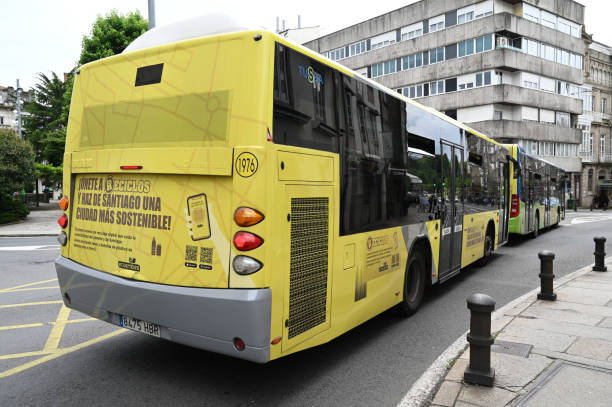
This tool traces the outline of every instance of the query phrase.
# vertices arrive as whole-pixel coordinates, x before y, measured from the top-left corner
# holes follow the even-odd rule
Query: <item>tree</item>
[[[90,36],[83,36],[82,49],[78,63],[79,66],[103,58],[121,53],[131,42],[148,30],[148,21],[143,18],[138,11],[128,14],[127,16],[119,14],[116,10],[113,10],[104,17],[99,16],[93,26]],[[62,114],[62,120],[67,121],[68,117],[73,86],[73,76],[71,75],[64,94],[64,102]]]
[[[42,164],[36,163],[36,176],[40,179],[43,184],[47,186],[51,186],[56,189],[60,186],[62,182],[63,168],[60,166],[55,166],[46,164]]]
[[[20,191],[27,188],[35,180],[34,157],[34,152],[30,144],[19,139],[15,132],[11,130],[0,129],[0,159],[0,200],[7,199],[7,195],[9,195],[16,191]]]
[[[66,87],[65,83],[53,72],[51,78],[40,72],[38,76],[39,81],[33,89],[34,95],[31,102],[25,104],[24,109],[29,115],[24,116],[23,121],[26,138],[32,143],[36,154],[37,161],[52,161],[56,165],[60,165],[62,161],[63,149],[62,145],[58,162],[56,147],[50,149],[46,146],[50,142],[56,146],[61,138],[65,143],[65,130],[66,122],[62,116],[62,112]],[[45,150],[49,151],[45,155]]]

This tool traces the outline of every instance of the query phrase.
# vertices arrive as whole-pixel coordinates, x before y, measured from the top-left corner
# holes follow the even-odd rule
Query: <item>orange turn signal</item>
[[[235,212],[234,217],[236,224],[240,226],[246,227],[254,225],[260,222],[264,219],[264,215],[258,211],[254,209],[246,207],[239,207]]]
[[[65,212],[69,205],[69,199],[65,196],[61,198],[58,204],[59,204],[60,208]]]

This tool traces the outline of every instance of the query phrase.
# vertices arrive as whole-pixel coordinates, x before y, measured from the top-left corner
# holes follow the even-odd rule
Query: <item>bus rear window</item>
[[[201,143],[205,144],[226,142],[228,137],[228,121],[230,105],[230,91],[218,91],[209,93],[196,93],[151,99],[128,101],[121,101],[113,103],[88,106],[83,110],[80,145],[81,148],[104,148],[124,146],[153,146],[163,144],[187,143],[191,145]]]

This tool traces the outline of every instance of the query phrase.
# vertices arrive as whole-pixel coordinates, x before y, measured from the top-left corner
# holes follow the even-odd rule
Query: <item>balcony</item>
[[[602,163],[607,164],[612,163],[612,153],[607,153],[587,152],[579,152],[579,155],[583,163]]]
[[[581,141],[582,133],[580,129],[571,128],[550,124],[532,121],[507,120],[490,120],[466,123],[467,125],[476,129],[493,138],[514,139],[521,139],[558,142],[579,144]]]
[[[582,100],[572,97],[556,94],[541,90],[530,89],[508,84],[503,84],[499,85],[491,85],[430,96],[418,99],[419,102],[439,110],[446,110],[485,105],[492,104],[519,105],[532,106],[547,109],[577,114],[582,114]]]
[[[589,116],[592,118],[592,122],[597,123],[602,123],[606,121],[609,123],[612,121],[612,117],[610,114],[598,112],[592,111],[594,112],[589,112]]]

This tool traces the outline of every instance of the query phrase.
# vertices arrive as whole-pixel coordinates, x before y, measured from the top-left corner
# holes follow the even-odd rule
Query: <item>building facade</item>
[[[16,133],[18,128],[17,113],[17,92],[15,88],[11,87],[6,87],[0,86],[0,129],[13,129]],[[31,96],[30,92],[21,91],[22,109],[22,116],[28,114],[23,112],[23,105],[31,100]]]
[[[530,153],[541,157],[578,175],[582,172],[579,150],[583,133],[578,127],[578,117],[583,111],[580,87],[584,81],[583,68],[586,46],[583,36],[584,6],[571,0],[514,1],[510,0],[451,0],[445,1],[423,0],[308,42],[304,45],[419,102],[441,111],[502,142],[520,144]]]
[[[610,104],[612,100],[612,47],[596,42],[589,42],[584,64],[585,83],[583,87],[583,102],[584,112],[579,118],[579,124],[582,130],[582,143],[580,147],[583,169],[581,176],[581,187],[579,193],[575,196],[580,196],[582,207],[598,206],[595,197],[599,198],[604,194],[610,199],[612,195],[612,108]]]

